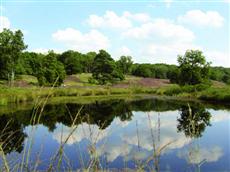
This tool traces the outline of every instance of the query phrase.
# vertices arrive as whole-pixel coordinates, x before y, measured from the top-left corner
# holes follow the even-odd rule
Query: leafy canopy
[[[92,77],[92,78],[98,82],[98,83],[103,85],[108,83],[112,83],[118,80],[122,80],[124,79],[124,75],[122,73],[118,68],[116,65],[115,61],[112,58],[109,53],[108,53],[104,50],[100,50],[98,54],[96,56],[93,62]]]
[[[19,30],[18,30],[14,32],[8,29],[4,29],[1,33],[0,31],[0,78],[5,79],[12,82],[15,78],[15,69],[18,62],[19,57],[23,50],[27,48],[27,47],[24,43],[23,37],[23,33]]]
[[[207,63],[205,57],[202,52],[203,51],[197,50],[187,50],[185,54],[183,56],[179,55],[178,57],[179,69],[180,70],[177,83],[178,82],[181,85],[194,85],[202,83],[207,82],[209,78],[209,74],[210,64],[208,61]]]
[[[49,52],[45,57],[44,55],[40,61],[40,63],[38,69],[37,77],[38,79],[39,85],[44,86],[52,86],[52,85],[56,86],[60,86],[63,82],[65,78],[66,74],[65,72],[64,65],[60,62],[57,59],[57,53],[56,55],[53,51],[49,51]]]
[[[120,70],[123,74],[130,74],[131,72],[131,68],[133,63],[132,58],[131,56],[121,56],[119,60],[117,61],[117,65]]]

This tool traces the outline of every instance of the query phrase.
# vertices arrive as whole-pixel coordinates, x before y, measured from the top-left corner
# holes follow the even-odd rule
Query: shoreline
[[[18,87],[6,88],[0,87],[0,106],[4,106],[10,104],[33,103],[40,99],[46,99],[48,96],[49,102],[64,102],[68,101],[87,102],[92,102],[98,100],[120,99],[151,98],[156,98],[160,99],[189,101],[198,102],[204,102],[204,103],[228,105],[230,101],[230,87],[218,88],[213,87],[202,91],[190,92],[182,91],[178,93],[173,94],[170,92],[174,92],[175,88],[175,87],[169,86],[165,87],[154,88],[146,87],[135,87],[123,88],[105,87],[99,88],[100,87],[91,88],[59,88],[26,88]],[[223,96],[220,94],[224,94]]]

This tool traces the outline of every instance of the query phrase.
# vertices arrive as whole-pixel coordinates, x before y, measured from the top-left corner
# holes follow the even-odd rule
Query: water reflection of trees
[[[181,106],[180,111],[180,118],[178,119],[178,123],[177,128],[179,132],[184,132],[184,133],[187,137],[196,138],[201,137],[203,132],[205,131],[206,126],[210,126],[211,125],[210,122],[211,114],[202,106],[198,104],[195,106],[190,106],[189,104],[186,106]]]
[[[204,152],[200,147],[199,138],[201,137],[203,132],[204,132],[206,127],[211,125],[210,123],[211,115],[202,105],[198,104],[194,105],[196,106],[190,106],[189,104],[186,106],[182,106],[180,109],[180,118],[178,119],[178,123],[177,128],[179,132],[184,132],[185,136],[189,137],[192,139],[190,143],[184,153],[182,153],[182,156],[184,156],[189,165],[187,169],[194,171],[200,171],[201,167],[207,160],[204,155],[203,156]],[[204,153],[207,154],[207,151]]]
[[[14,151],[21,152],[23,149],[23,144],[25,137],[26,139],[26,135],[23,131],[23,128],[21,124],[18,120],[11,118],[6,115],[2,115],[0,118],[0,143],[2,148],[5,153],[11,153],[9,152]]]
[[[102,101],[84,105],[71,103],[59,104],[49,104],[45,106],[41,115],[37,121],[33,124],[41,124],[47,127],[50,131],[54,131],[57,123],[61,123],[67,126],[71,126],[79,110],[82,109],[76,120],[74,125],[79,125],[84,122],[89,124],[96,125],[101,129],[107,128],[112,122],[116,117],[123,121],[131,120],[133,115],[132,111],[142,111],[146,112],[151,111],[161,111],[176,110],[181,107],[181,118],[177,120],[179,121],[178,130],[183,131],[188,135],[188,132],[186,127],[190,126],[189,119],[188,120],[189,114],[186,110],[186,106],[178,102],[174,101],[173,102],[169,101],[154,99],[147,99],[145,100],[128,101],[122,100]],[[8,144],[2,145],[6,154],[12,151],[12,150],[20,152],[23,148],[23,142],[26,136],[24,132],[24,127],[32,125],[31,119],[34,118],[33,109],[29,109],[27,110],[17,111],[13,113],[8,113],[0,114],[0,142],[4,143],[3,141]],[[192,110],[193,114],[192,119],[197,123],[195,126],[196,130],[203,131],[209,123],[208,113],[204,113],[206,110],[200,110],[198,108]],[[200,117],[197,116],[198,113],[203,113]],[[8,128],[5,129],[6,123]],[[40,111],[38,108],[38,112]],[[196,135],[200,135],[199,133]]]

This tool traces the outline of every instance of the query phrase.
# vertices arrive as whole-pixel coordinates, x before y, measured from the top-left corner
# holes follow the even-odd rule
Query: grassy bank
[[[71,98],[77,98],[75,97],[83,98],[87,97],[91,100],[100,97],[104,97],[111,98],[119,96],[129,97],[139,95],[146,95],[167,96],[176,98],[180,99],[184,98],[193,99],[198,99],[208,101],[214,101],[226,103],[230,102],[230,86],[226,85],[222,83],[214,82],[212,86],[208,88],[204,88],[203,86],[187,86],[181,87],[175,84],[170,84],[168,80],[164,80],[149,78],[145,78],[130,76],[126,76],[126,80],[113,85],[107,86],[103,86],[93,85],[88,82],[88,78],[92,75],[88,74],[80,74],[68,76],[64,83],[63,87],[54,88],[48,87],[41,87],[37,86],[36,78],[27,75],[23,75],[19,76],[15,82],[15,87],[8,87],[7,84],[0,84],[0,105],[6,105],[12,103],[32,102],[40,98],[44,98],[48,96],[58,99]]]
[[[59,98],[63,97],[89,97],[92,99],[95,97],[105,97],[128,96],[133,96],[143,94],[155,95],[160,96],[164,96],[177,97],[178,99],[182,98],[197,99],[208,101],[214,101],[221,102],[225,103],[230,102],[230,86],[218,87],[213,86],[204,90],[200,90],[196,88],[192,87],[180,87],[176,85],[171,85],[169,86],[154,88],[137,86],[125,88],[117,88],[108,86],[106,87],[91,87],[86,88],[82,87],[76,88],[22,88],[16,88],[0,87],[0,105],[6,105],[9,103],[15,103],[30,102],[34,101],[39,98],[44,98],[48,96],[53,97]]]

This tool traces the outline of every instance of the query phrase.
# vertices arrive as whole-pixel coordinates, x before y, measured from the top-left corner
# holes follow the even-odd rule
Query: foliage
[[[61,54],[58,58],[58,60],[64,64],[65,70],[68,75],[77,74],[77,73],[81,73],[83,69],[82,70],[83,66],[80,61],[81,61],[82,55],[81,53],[74,51],[70,50],[68,51],[67,51]]]
[[[178,68],[174,65],[160,64],[134,64],[132,68],[132,74],[136,76],[147,77],[155,78],[160,79],[169,79],[177,69]]]
[[[18,62],[19,57],[23,50],[27,48],[27,47],[24,43],[23,37],[23,33],[19,30],[18,30],[14,32],[8,29],[4,29],[0,34],[0,58],[0,78],[5,79],[6,79],[12,83],[15,78],[15,74],[16,66]]]
[[[58,60],[64,64],[66,73],[69,75],[80,73],[84,73],[88,72],[88,73],[92,71],[92,67],[93,59],[95,58],[96,54],[95,52],[90,52],[86,54],[83,54],[76,51],[70,50],[65,52],[63,52],[60,56],[59,54]]]
[[[123,74],[130,74],[132,65],[133,64],[132,57],[130,56],[121,56],[119,60],[116,62],[118,67]]]
[[[208,80],[209,78],[210,63],[207,63],[205,57],[202,52],[203,51],[195,50],[187,50],[184,56],[178,56],[179,70],[180,70],[177,83],[178,82],[181,85],[186,85],[186,84],[190,85],[194,85],[202,83]]]
[[[51,86],[55,84],[55,86],[60,86],[63,82],[65,78],[66,73],[65,72],[63,64],[58,61],[57,59],[57,55],[52,51],[49,52],[49,53],[40,60],[40,65],[38,69],[37,77],[38,79],[39,85],[44,86]]]
[[[37,75],[39,71],[41,62],[44,57],[44,55],[39,53],[29,52],[22,52],[19,58],[19,62],[16,67],[16,72],[17,74],[30,75],[37,76]]]
[[[146,64],[139,64],[141,65],[136,65],[133,69],[132,74],[136,76],[148,77],[152,77],[152,73],[151,70],[150,65]]]
[[[100,51],[96,56],[93,62],[93,66],[92,75],[93,79],[97,80],[99,84],[101,84],[103,85],[107,83],[112,83],[118,80],[123,80],[124,78],[124,76],[117,67],[115,61],[111,58],[110,54],[103,50],[100,50]]]

